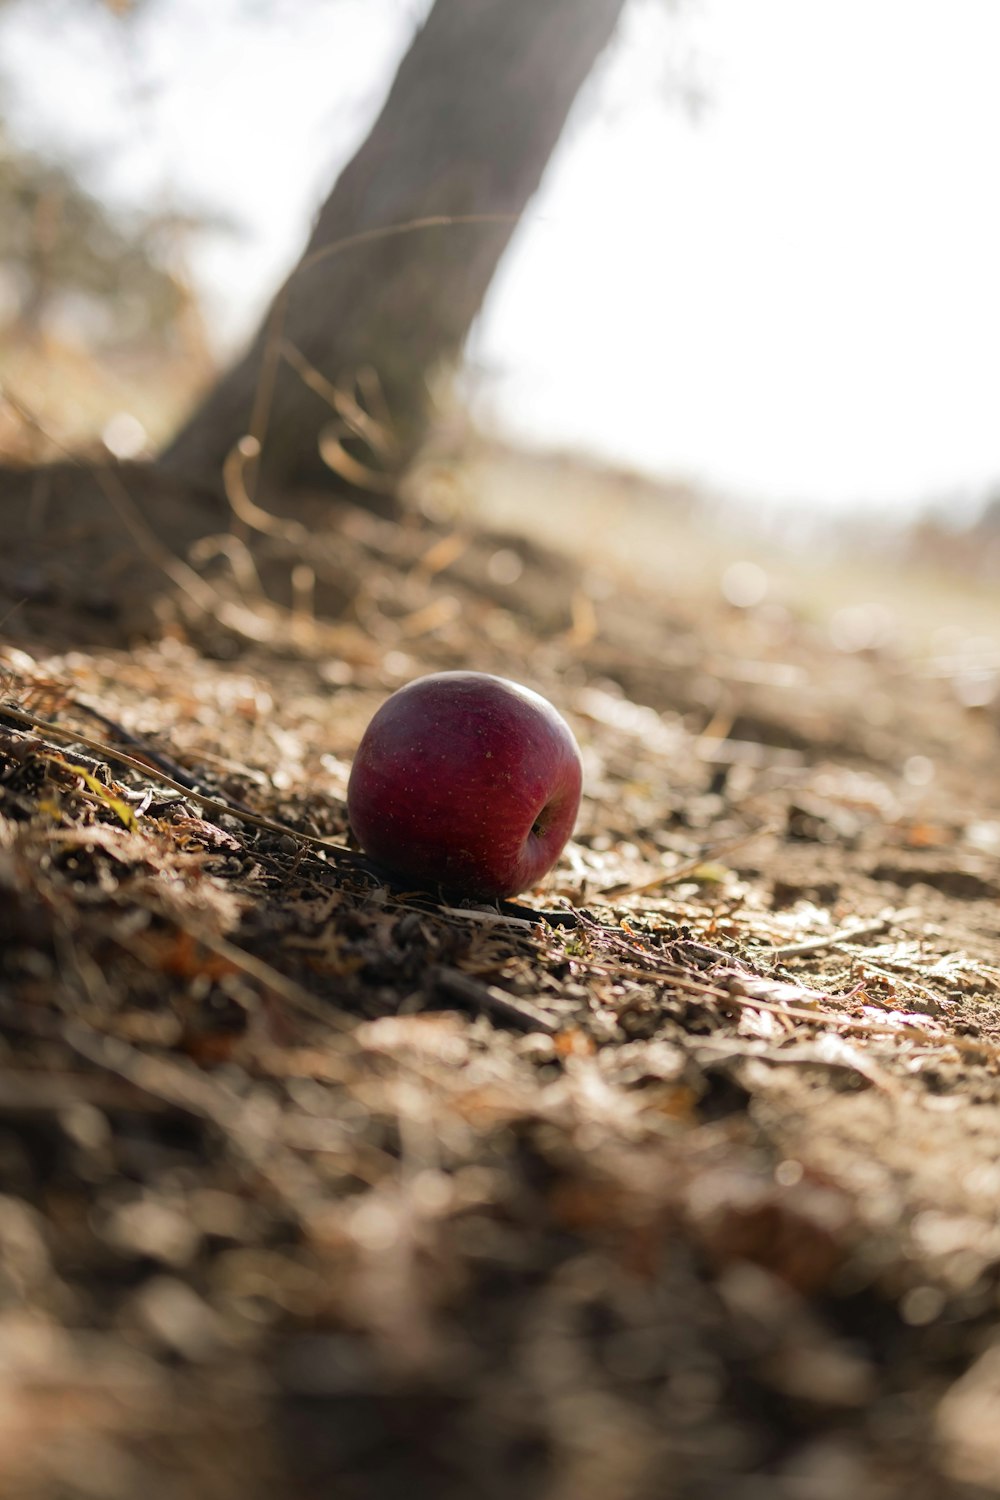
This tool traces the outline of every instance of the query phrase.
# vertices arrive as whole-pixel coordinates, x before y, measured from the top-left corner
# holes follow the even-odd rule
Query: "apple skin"
[[[391,871],[422,884],[481,899],[511,896],[536,884],[556,863],[572,832],[580,802],[582,771],[579,749],[568,725],[545,698],[511,681],[482,673],[455,671],[422,676],[392,694],[378,710],[364,733],[353,763],[346,797],[352,830],[365,853]]]

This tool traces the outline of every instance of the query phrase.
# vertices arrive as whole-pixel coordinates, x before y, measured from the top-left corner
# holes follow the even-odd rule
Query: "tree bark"
[[[429,378],[440,365],[457,357],[517,222],[539,183],[577,93],[612,33],[626,0],[437,0],[398,70],[380,117],[323,206],[303,259],[280,294],[245,355],[225,374],[162,454],[161,467],[189,478],[218,481],[226,456],[252,425],[263,445],[259,478],[269,487],[336,483],[319,452],[319,436],[333,416],[329,397],[307,387],[301,375],[309,366],[329,383],[352,395],[359,371],[375,370],[384,395],[396,443],[392,468],[402,468],[421,440],[427,415]],[[353,235],[429,216],[481,215],[507,216],[488,223],[443,225],[363,242],[314,259],[319,251]],[[274,357],[278,319],[292,359]]]

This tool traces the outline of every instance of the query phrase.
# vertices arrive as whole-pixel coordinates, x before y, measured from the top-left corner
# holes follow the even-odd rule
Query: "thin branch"
[[[488,985],[455,969],[442,967],[433,972],[433,982],[439,991],[462,1004],[491,1013],[505,1023],[527,1032],[542,1032],[554,1036],[561,1029],[560,1024],[531,1006],[493,985]]]
[[[614,896],[617,900],[648,893],[664,885],[675,883],[694,873],[706,864],[734,853],[757,839],[778,832],[775,824],[765,824],[752,831],[730,840],[707,848],[697,855],[671,870],[661,872],[654,877],[636,885],[628,886],[614,885],[602,888],[596,892],[596,896]]]
[[[144,777],[161,783],[208,810],[235,817],[241,822],[300,841],[333,854],[342,862],[361,868],[367,868],[367,862],[345,846],[292,828],[262,816],[242,810],[237,806],[195,791],[157,768],[152,774],[149,765],[117,748],[60,725],[54,724],[7,704],[0,704],[0,718],[8,718],[67,744],[81,744],[106,759],[122,765]]]
[[[856,942],[860,939],[880,934],[892,926],[919,915],[918,908],[908,908],[897,911],[889,909],[868,922],[840,928],[832,933],[798,943],[767,950],[767,958],[784,958],[805,956],[846,943]]]
[[[463,215],[431,215],[391,225],[370,228],[347,235],[315,250],[302,260],[283,284],[273,302],[265,327],[264,344],[250,421],[247,435],[256,441],[258,455],[262,452],[270,419],[278,373],[285,354],[285,327],[290,297],[299,277],[319,263],[350,249],[430,229],[462,225],[485,225],[517,222],[519,215],[510,213],[483,213]],[[255,482],[246,483],[247,498],[253,503],[255,496]],[[259,464],[251,479],[256,480],[259,470]]]

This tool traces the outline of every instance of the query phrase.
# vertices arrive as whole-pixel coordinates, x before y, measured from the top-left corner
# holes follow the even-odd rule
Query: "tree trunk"
[[[270,487],[335,482],[319,453],[319,436],[333,418],[328,387],[322,396],[303,382],[303,371],[322,388],[309,368],[350,396],[360,371],[375,370],[384,395],[396,443],[392,468],[401,468],[422,437],[427,410],[428,379],[439,365],[457,357],[520,215],[540,181],[579,89],[610,37],[626,0],[437,0],[400,67],[379,119],[325,203],[303,259],[283,289],[244,357],[222,378],[161,456],[163,468],[191,478],[218,480],[224,461],[241,437],[252,431],[263,443],[260,477]],[[505,215],[489,223],[443,225],[372,239],[324,255],[316,253],[348,237],[427,216]],[[276,359],[276,323],[281,322],[288,354]]]

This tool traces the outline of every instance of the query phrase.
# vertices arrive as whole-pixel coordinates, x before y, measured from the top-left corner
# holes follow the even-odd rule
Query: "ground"
[[[343,503],[300,510],[257,545],[241,522],[191,549],[199,502],[158,490],[144,517],[128,470],[102,489],[65,474],[4,523],[4,706],[0,711],[0,1386],[0,1491],[9,1500],[224,1500],[251,1497],[597,1500],[881,1500],[1000,1494],[1000,1158],[1000,931],[995,609],[988,593],[934,584],[878,559],[855,565],[869,603],[830,601],[803,557],[736,574],[703,520],[614,479],[494,455],[456,473],[428,464],[401,522]],[[351,853],[343,798],[353,746],[385,693],[421,672],[451,666],[499,672],[544,691],[569,718],[585,754],[585,799],[575,839],[554,876],[515,913],[387,885]],[[488,497],[488,521],[467,510],[463,486]]]

